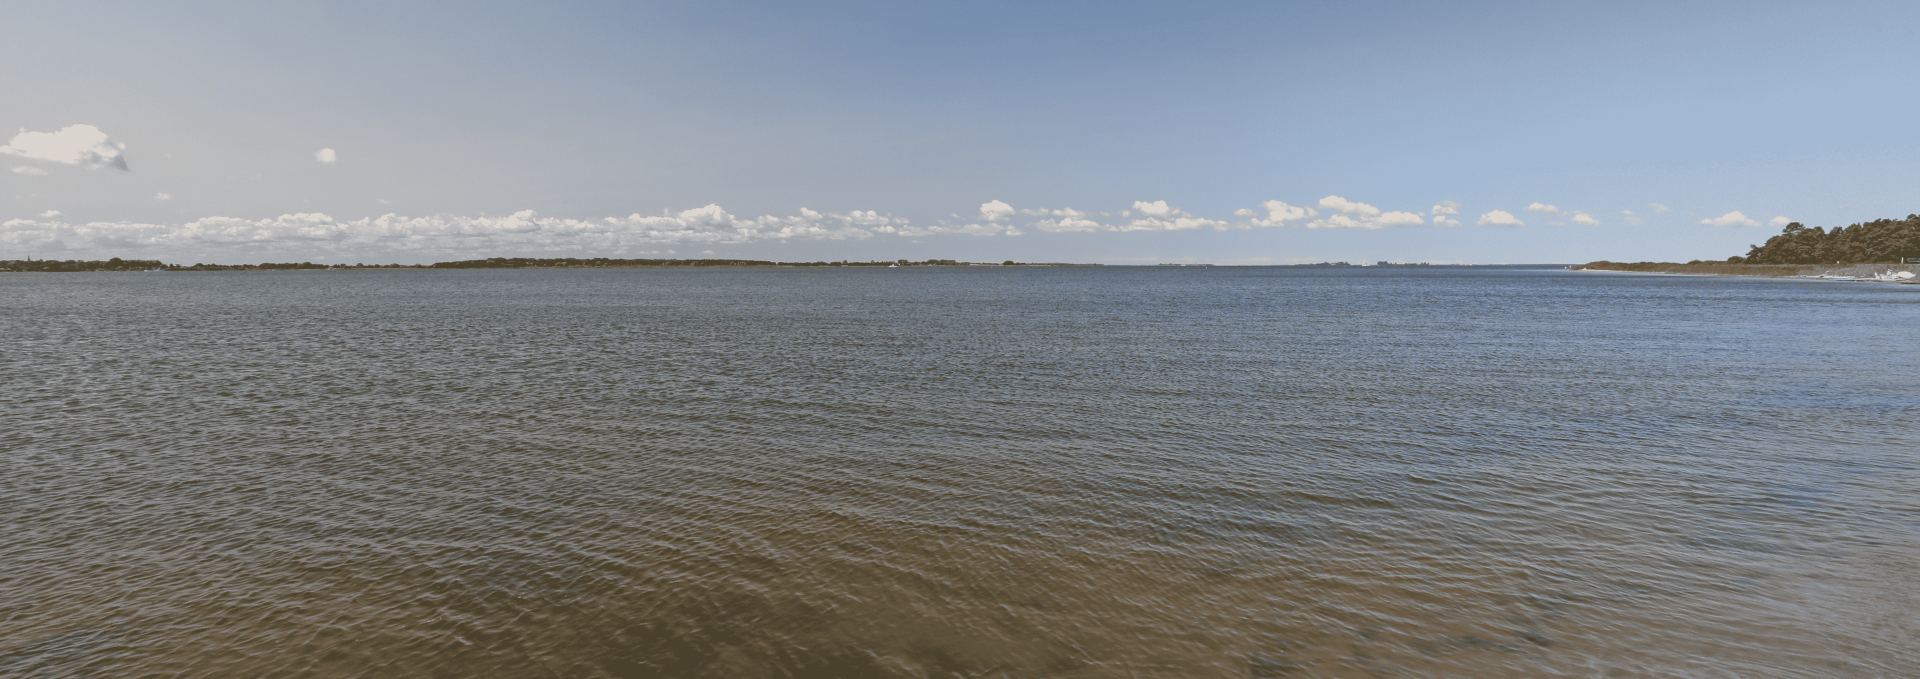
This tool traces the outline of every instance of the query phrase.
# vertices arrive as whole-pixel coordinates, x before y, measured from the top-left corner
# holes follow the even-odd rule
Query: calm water
[[[1571,273],[1545,270],[1038,269],[449,271],[0,275],[0,675],[12,677],[1092,677],[1477,676],[1899,677],[1920,675],[1920,287]]]

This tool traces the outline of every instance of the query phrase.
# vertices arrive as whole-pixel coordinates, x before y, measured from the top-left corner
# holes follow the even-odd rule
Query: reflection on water
[[[0,675],[661,677],[1910,676],[1920,673],[1920,540],[1912,343],[1920,294],[1905,288],[1511,270],[1010,269],[488,271],[17,275],[0,278],[0,450]]]

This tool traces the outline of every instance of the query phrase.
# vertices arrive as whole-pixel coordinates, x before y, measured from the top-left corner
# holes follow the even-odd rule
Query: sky
[[[123,257],[188,262],[422,263],[497,256],[1016,261],[1256,264],[1387,261],[1482,264],[1717,259],[1744,253],[1791,221],[1830,227],[1920,212],[1920,43],[1907,35],[1920,21],[1920,3],[1705,2],[405,3],[336,1],[323,3],[18,3],[8,8],[0,79],[0,259]]]

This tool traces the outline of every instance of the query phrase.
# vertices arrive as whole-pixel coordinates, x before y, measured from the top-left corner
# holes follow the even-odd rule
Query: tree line
[[[958,266],[960,262],[948,259],[932,259],[923,261],[895,260],[881,260],[860,262],[850,261],[780,262],[760,260],[732,259],[655,259],[494,257],[485,259],[434,263],[428,268],[453,269],[505,268],[595,268],[618,267],[702,267],[757,266],[824,267],[833,266]]]
[[[0,261],[0,270],[13,271],[68,272],[97,271],[132,271],[162,269],[169,266],[158,260],[124,260],[118,257],[107,260],[16,260]]]
[[[669,266],[771,266],[774,262],[752,260],[712,259],[679,260],[665,259],[562,258],[495,257],[484,259],[433,263],[429,268],[444,269],[541,268],[653,267]]]
[[[1731,263],[1777,264],[1898,263],[1904,258],[1920,257],[1920,215],[1911,214],[1903,220],[1883,219],[1828,230],[1821,227],[1807,227],[1798,222],[1788,224],[1781,233],[1768,239],[1765,244],[1751,246],[1747,256],[1735,256],[1728,259]]]
[[[0,271],[66,272],[163,270],[170,271],[251,271],[274,270],[378,269],[599,268],[634,267],[720,267],[769,266],[814,267],[959,266],[969,265],[952,259],[905,260],[785,262],[739,259],[651,259],[494,257],[486,259],[440,262],[429,265],[373,264],[319,264],[308,262],[241,264],[196,263],[190,266],[164,263],[158,260],[124,260],[118,257],[107,260],[0,260]]]

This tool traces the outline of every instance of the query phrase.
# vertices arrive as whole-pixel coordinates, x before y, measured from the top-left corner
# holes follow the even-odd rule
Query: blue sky
[[[10,9],[0,76],[0,258],[130,256],[202,261],[424,261],[487,256],[639,256],[1237,263],[1374,260],[1492,263],[1724,258],[1778,231],[1776,217],[1827,226],[1920,212],[1920,138],[1914,131],[1920,9],[1909,3],[874,3],[432,4],[335,2],[268,6],[261,3],[37,3]]]

